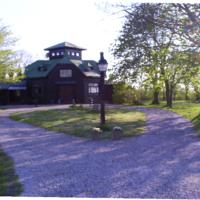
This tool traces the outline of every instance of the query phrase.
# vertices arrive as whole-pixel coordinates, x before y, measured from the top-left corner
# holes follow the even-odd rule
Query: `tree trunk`
[[[170,85],[168,80],[165,81],[166,95],[167,107],[173,108],[172,107],[173,94],[173,90],[171,85]]]
[[[197,93],[196,91],[196,101],[200,102],[200,93]]]
[[[189,92],[189,88],[187,87],[185,87],[185,100],[188,101],[189,100],[189,96],[188,94]]]
[[[159,91],[157,91],[155,90],[153,94],[153,99],[152,104],[159,104]]]
[[[162,94],[163,92],[162,96],[162,100],[165,101],[166,99],[166,93],[164,87],[163,88]]]
[[[169,107],[172,108],[173,98],[173,89],[174,88],[170,87],[169,98]]]

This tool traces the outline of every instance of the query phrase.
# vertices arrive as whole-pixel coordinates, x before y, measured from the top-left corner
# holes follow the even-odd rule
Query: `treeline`
[[[150,104],[155,104],[155,102],[153,102],[154,96],[153,98],[154,92],[153,88],[145,87],[134,87],[123,82],[118,82],[113,85],[114,92],[113,93],[113,102],[117,104],[123,104],[138,105],[142,105],[147,103]],[[174,90],[173,97],[173,101],[180,100],[182,100],[194,102],[200,102],[200,93],[192,89],[188,90],[182,85],[177,85],[175,89]],[[165,88],[161,88],[159,94],[159,100],[158,104],[161,101],[166,101],[166,97]]]

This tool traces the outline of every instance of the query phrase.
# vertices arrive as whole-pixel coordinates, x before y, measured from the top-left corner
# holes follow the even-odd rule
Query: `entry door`
[[[62,85],[60,86],[59,87],[59,98],[60,102],[65,104],[69,104],[73,103],[73,99],[75,99],[75,86],[73,85]]]

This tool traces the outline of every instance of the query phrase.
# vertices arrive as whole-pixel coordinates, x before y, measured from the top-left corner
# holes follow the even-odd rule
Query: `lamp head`
[[[98,63],[98,65],[100,72],[106,72],[108,65],[108,63],[106,59],[104,59],[104,55],[103,52],[100,52],[100,59]]]

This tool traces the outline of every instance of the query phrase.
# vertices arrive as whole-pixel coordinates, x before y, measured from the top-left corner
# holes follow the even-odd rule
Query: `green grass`
[[[18,178],[15,174],[14,170],[13,163],[12,159],[9,157],[0,149],[0,196],[19,196],[22,191],[22,187],[18,180]]]
[[[37,111],[29,113],[17,113],[12,115],[11,118],[18,121],[32,124],[46,129],[51,130],[58,132],[62,132],[76,136],[90,138],[91,136],[91,132],[93,127],[99,127],[99,113],[93,110],[79,107],[76,107],[62,110]],[[125,138],[126,137],[138,135],[144,132],[145,128],[145,114],[137,111],[113,110],[106,110],[106,125],[102,128],[104,131],[101,138],[111,138],[111,131],[114,126],[119,126],[123,129]]]
[[[200,136],[200,103],[195,103],[183,101],[176,101],[174,102],[173,103],[173,108],[167,108],[166,106],[166,102],[161,102],[160,105],[145,105],[144,107],[158,108],[165,109],[175,112],[180,115],[191,121],[193,123],[195,130],[197,130]]]

